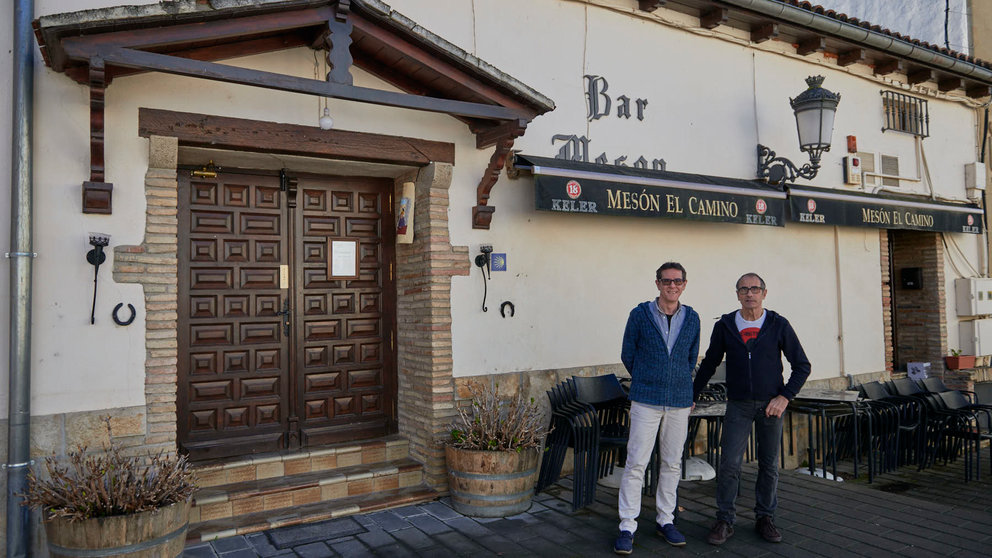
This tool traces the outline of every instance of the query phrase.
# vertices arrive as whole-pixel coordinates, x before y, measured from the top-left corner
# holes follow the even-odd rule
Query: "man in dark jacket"
[[[627,446],[627,457],[619,495],[620,534],[614,545],[616,554],[630,554],[641,505],[641,495],[645,470],[656,440],[659,444],[660,469],[656,496],[656,532],[673,546],[685,546],[686,540],[673,524],[677,489],[681,474],[681,460],[692,402],[692,372],[697,361],[699,346],[699,317],[691,307],[682,304],[678,301],[687,284],[685,268],[677,262],[666,262],[656,272],[655,285],[660,295],[656,298],[640,304],[631,311],[624,332],[621,359],[631,378],[630,401],[630,431]]]
[[[721,455],[717,480],[717,519],[708,536],[708,543],[716,545],[722,544],[734,533],[735,501],[738,491],[741,464],[748,437],[754,423],[759,466],[756,484],[755,529],[768,542],[780,542],[782,537],[773,522],[777,504],[778,457],[780,450],[783,416],[789,401],[796,396],[810,373],[810,364],[793,328],[785,318],[761,307],[767,293],[765,282],[756,273],[747,273],[736,282],[736,291],[742,309],[722,316],[714,326],[709,346],[694,381],[694,401],[706,386],[716,367],[726,355],[727,410],[721,437]],[[792,371],[787,384],[783,380],[782,354],[791,365]]]

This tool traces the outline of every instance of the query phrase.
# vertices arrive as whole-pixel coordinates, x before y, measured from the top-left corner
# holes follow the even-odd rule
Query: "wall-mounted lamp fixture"
[[[93,300],[91,312],[91,324],[95,324],[95,305],[97,289],[97,283],[99,266],[107,260],[103,248],[109,245],[110,235],[102,233],[90,233],[89,238],[89,244],[94,247],[86,254],[86,261],[94,266],[94,281]]]
[[[474,260],[475,265],[480,268],[484,284],[484,295],[482,308],[483,312],[489,311],[486,305],[487,291],[487,273],[490,269],[490,255],[493,251],[493,247],[490,245],[482,245],[480,248],[480,254],[477,255]],[[490,273],[489,279],[491,279],[491,275]]]
[[[770,184],[777,185],[787,182],[794,182],[797,177],[811,179],[817,175],[821,154],[830,149],[835,114],[841,94],[833,93],[821,87],[824,76],[811,76],[806,79],[808,89],[789,101],[794,111],[801,150],[809,153],[810,163],[804,165],[800,168],[784,157],[779,157],[766,146],[758,144],[758,178],[767,180]]]

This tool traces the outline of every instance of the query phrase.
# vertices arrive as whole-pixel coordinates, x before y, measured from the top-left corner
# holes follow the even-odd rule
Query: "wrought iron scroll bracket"
[[[509,133],[496,140],[496,147],[483,176],[477,188],[477,204],[473,209],[473,229],[489,229],[495,208],[488,205],[491,191],[498,179],[500,174],[512,152],[512,147],[516,138],[522,135],[525,131],[526,121],[517,121],[516,125],[510,128]]]
[[[811,162],[799,167],[784,157],[777,157],[775,152],[758,143],[757,149],[758,157],[757,174],[759,179],[766,180],[769,184],[778,185],[785,183],[794,183],[797,178],[812,179],[817,175],[819,167],[819,159],[811,156]]]

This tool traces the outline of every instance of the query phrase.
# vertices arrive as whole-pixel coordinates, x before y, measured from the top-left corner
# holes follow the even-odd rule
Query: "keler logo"
[[[967,222],[969,226],[972,226],[974,223],[974,219],[972,215],[968,215],[967,218]]]
[[[807,201],[807,205],[808,211],[813,214],[816,210],[817,205],[815,201],[816,200],[810,199]]]
[[[758,214],[764,214],[767,210],[767,203],[762,199],[758,199],[755,204],[756,210]]]
[[[581,194],[581,188],[580,183],[574,180],[570,180],[566,185],[566,193],[572,200],[579,198]]]

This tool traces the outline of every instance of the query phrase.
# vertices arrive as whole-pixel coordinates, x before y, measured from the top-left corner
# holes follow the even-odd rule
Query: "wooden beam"
[[[779,33],[778,24],[771,22],[767,22],[752,28],[750,34],[750,38],[752,42],[759,43],[778,37]]]
[[[107,64],[158,71],[173,74],[265,88],[374,104],[477,118],[496,120],[532,119],[534,115],[526,111],[501,106],[406,94],[328,82],[269,72],[181,58],[123,48],[110,48],[100,54]]]
[[[858,48],[847,51],[838,55],[838,65],[844,67],[852,65],[856,63],[862,63],[865,61],[867,54],[865,49]]]
[[[640,10],[643,11],[652,12],[664,6],[667,0],[638,0],[638,5]]]
[[[105,183],[105,161],[104,152],[105,130],[105,67],[102,59],[94,58],[89,65],[90,115],[90,179],[82,184],[82,213],[112,214],[112,184]]]
[[[729,18],[729,9],[717,7],[701,13],[700,18],[700,26],[707,29],[712,29],[726,23]]]
[[[903,60],[895,59],[891,59],[875,63],[874,75],[887,75],[895,72],[902,73],[906,73],[906,64]]]
[[[971,98],[979,98],[992,96],[992,86],[983,84],[973,84],[975,85],[968,86],[966,90],[966,95]]]
[[[826,41],[825,37],[815,36],[801,40],[800,40],[797,46],[797,54],[804,56],[825,50],[826,46]]]
[[[139,108],[139,135],[146,138],[153,135],[177,138],[181,146],[291,155],[415,166],[424,166],[432,162],[455,163],[454,145],[450,143],[395,136],[338,130],[322,130],[316,127],[144,108]]]
[[[938,90],[942,92],[946,92],[958,89],[965,89],[965,83],[964,79],[956,77],[946,77],[938,80]]]
[[[353,79],[350,72],[353,60],[350,50],[352,42],[351,36],[353,27],[351,21],[346,18],[333,18],[327,22],[329,32],[325,40],[327,51],[326,59],[330,70],[326,77],[327,81],[347,85],[353,85]],[[347,10],[347,4],[344,9]]]
[[[518,137],[523,134],[528,122],[521,119],[522,120],[508,121],[503,123],[486,129],[474,130],[477,140],[477,149],[483,149],[497,144],[500,139],[504,137]]]
[[[351,19],[355,29],[379,43],[389,47],[406,57],[459,84],[485,99],[502,106],[526,111],[526,105],[516,98],[488,85],[454,65],[439,59],[437,55],[407,41],[393,33],[353,13]]]
[[[192,43],[199,41],[220,41],[224,39],[247,38],[252,35],[268,34],[311,26],[322,26],[335,15],[327,6],[315,8],[245,17],[230,17],[218,20],[122,31],[100,33],[96,35],[83,35],[62,39],[62,45],[68,57],[76,59],[88,59],[100,50],[115,46],[140,49]]]
[[[524,132],[521,128],[518,133],[500,138],[497,143],[489,164],[477,188],[477,204],[472,211],[473,229],[489,229],[495,208],[488,205],[491,190],[497,181],[511,151],[515,138]]]
[[[922,68],[910,72],[907,76],[907,80],[910,85],[913,85],[935,80],[935,72],[927,68]]]

